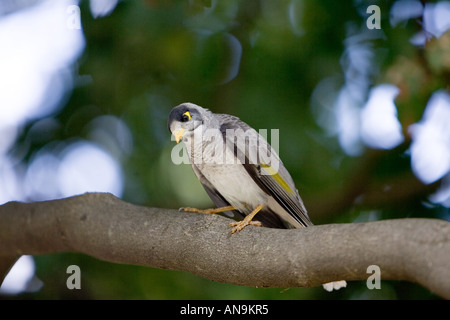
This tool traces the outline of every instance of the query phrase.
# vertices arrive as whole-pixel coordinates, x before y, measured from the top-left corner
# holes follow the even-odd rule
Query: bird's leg
[[[260,222],[258,221],[252,221],[253,217],[262,209],[264,208],[264,205],[260,204],[250,213],[241,221],[237,222],[233,222],[229,224],[232,228],[231,233],[235,233],[236,231],[240,231],[245,227],[248,225],[262,226]]]
[[[228,211],[232,211],[236,209],[232,206],[227,206],[225,207],[216,208],[206,209],[202,209],[192,208],[188,207],[180,208],[180,211],[190,212],[203,213],[210,214],[214,214]]]

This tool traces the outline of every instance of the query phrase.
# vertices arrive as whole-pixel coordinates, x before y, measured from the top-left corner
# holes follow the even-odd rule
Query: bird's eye
[[[191,119],[191,115],[189,111],[187,111],[182,115],[181,120],[182,122],[186,122],[190,120]]]

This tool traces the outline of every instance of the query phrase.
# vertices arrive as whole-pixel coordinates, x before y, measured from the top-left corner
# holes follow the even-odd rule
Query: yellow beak
[[[179,143],[185,131],[184,127],[179,129],[173,132],[173,134],[177,143]]]

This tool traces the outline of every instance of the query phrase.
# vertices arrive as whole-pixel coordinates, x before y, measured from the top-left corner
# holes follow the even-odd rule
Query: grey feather
[[[187,131],[182,137],[187,147],[193,170],[209,196],[218,207],[233,205],[242,216],[248,215],[256,206],[263,204],[264,208],[258,213],[256,219],[266,226],[283,228],[290,227],[298,228],[312,225],[292,178],[284,166],[279,157],[263,136],[237,117],[225,114],[215,114],[208,110],[191,103],[184,103],[172,109],[168,123],[169,131],[174,132],[181,128]],[[205,138],[197,139],[194,133],[204,133],[211,129],[216,131]],[[213,162],[217,159],[233,159],[234,164]],[[191,114],[192,119],[183,117],[187,112]],[[223,143],[217,145],[216,140],[221,138]],[[196,158],[203,161],[195,163]]]
[[[234,130],[239,129],[243,130],[248,138],[245,142],[245,149],[242,148],[242,144],[228,143],[228,147],[233,147],[233,151],[238,159],[244,159],[242,164],[254,181],[277,201],[300,225],[304,227],[313,225],[308,215],[302,200],[299,195],[292,178],[279,157],[270,145],[265,138],[247,124],[236,117],[224,114],[217,114],[216,116],[221,124],[220,130],[223,134],[224,142],[227,138],[226,133],[229,129]],[[291,195],[280,185],[272,175],[265,175],[261,174],[261,162],[259,157],[261,153],[270,154],[273,160],[277,162],[279,176],[282,178],[293,192]],[[257,154],[257,163],[251,163],[250,159],[252,154]]]
[[[208,195],[217,207],[225,207],[230,206],[230,204],[214,187],[206,178],[200,171],[196,165],[192,163],[192,167],[194,172]],[[238,211],[236,210],[232,212],[228,211],[224,213],[232,218],[236,212],[237,213],[242,217],[245,217]]]

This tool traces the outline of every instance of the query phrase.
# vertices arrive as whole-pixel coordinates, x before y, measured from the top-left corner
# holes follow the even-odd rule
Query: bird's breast
[[[213,137],[206,139],[189,141],[186,146],[189,151],[190,160],[201,172],[205,177],[224,198],[233,206],[245,214],[249,213],[260,204],[267,204],[268,200],[268,196],[254,181],[244,167],[240,159],[236,158],[233,151],[224,144],[221,136]]]
[[[246,214],[250,213],[255,208],[260,204],[266,204],[268,200],[268,196],[253,180],[241,164],[225,164],[221,165],[213,164],[204,164],[199,168],[202,173],[223,197],[233,206],[237,209]]]

